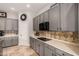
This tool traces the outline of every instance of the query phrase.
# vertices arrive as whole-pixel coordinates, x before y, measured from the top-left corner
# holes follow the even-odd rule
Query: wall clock
[[[25,14],[21,14],[20,18],[23,22],[24,21],[27,19],[27,15]]]

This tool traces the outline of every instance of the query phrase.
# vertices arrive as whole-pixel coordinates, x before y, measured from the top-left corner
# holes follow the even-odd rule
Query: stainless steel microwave
[[[42,22],[44,23],[40,23],[39,26],[39,30],[42,31],[49,31],[49,22]]]

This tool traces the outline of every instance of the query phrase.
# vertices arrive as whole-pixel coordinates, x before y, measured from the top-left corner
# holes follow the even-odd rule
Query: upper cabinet
[[[38,31],[39,29],[39,17],[38,16],[34,18],[33,21],[33,27],[34,31]]]
[[[13,20],[12,23],[12,30],[17,31],[18,29],[18,20]]]
[[[44,22],[48,22],[49,21],[48,16],[48,11],[50,10],[48,10],[44,12],[43,15],[43,20]]]
[[[5,30],[5,22],[6,22],[4,18],[0,18],[0,30]]]
[[[6,22],[6,30],[13,30],[12,27],[12,20],[11,19],[7,19]]]
[[[61,4],[58,3],[56,4],[55,4],[48,10],[36,17],[34,17],[38,20],[34,20],[35,24],[34,23],[34,28],[36,28],[36,31],[39,30],[39,23],[45,22],[49,22],[49,31],[67,31],[74,32],[78,30],[77,24],[78,26],[77,22],[78,24],[78,14],[77,16],[78,11],[76,10],[78,10],[77,5],[79,4],[71,3],[59,3]]]
[[[16,19],[2,18],[0,18],[0,30],[5,30],[14,31],[18,31],[18,20]]]
[[[56,4],[56,5],[51,8],[50,7],[49,14],[49,30],[54,31],[58,31],[58,27],[59,23],[58,25],[59,17],[59,4]]]
[[[64,4],[60,4],[60,8],[62,8],[60,10],[61,14],[60,12],[61,18],[61,31],[72,31],[73,32],[77,30],[76,26],[77,28],[76,24],[77,26],[77,8],[76,7],[77,5],[73,3],[62,3]]]
[[[40,23],[44,22],[44,14],[43,13],[39,15],[39,19],[40,17],[39,22]]]

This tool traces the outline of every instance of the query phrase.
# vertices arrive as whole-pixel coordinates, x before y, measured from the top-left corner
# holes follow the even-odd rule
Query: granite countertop
[[[0,36],[0,38],[9,37],[14,37],[19,35],[15,34],[5,34],[4,36]]]
[[[75,44],[67,42],[61,40],[53,39],[55,38],[50,38],[48,39],[52,39],[52,40],[44,42],[45,43],[46,43],[57,48],[66,52],[75,56],[78,56],[79,54],[79,44]],[[40,37],[38,36],[31,35],[33,36],[30,36],[37,39],[37,37]],[[46,38],[47,38],[47,37],[46,36]]]

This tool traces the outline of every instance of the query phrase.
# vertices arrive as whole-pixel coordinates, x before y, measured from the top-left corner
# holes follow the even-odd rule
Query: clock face
[[[27,15],[26,14],[22,14],[20,17],[21,20],[24,21],[27,19]]]

